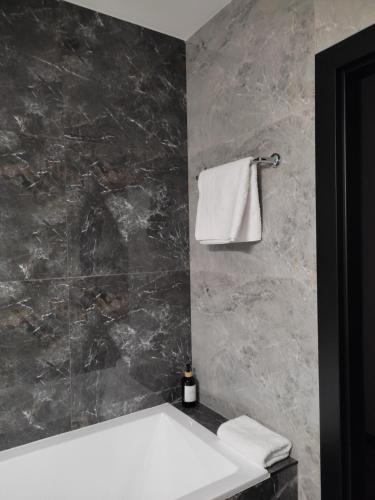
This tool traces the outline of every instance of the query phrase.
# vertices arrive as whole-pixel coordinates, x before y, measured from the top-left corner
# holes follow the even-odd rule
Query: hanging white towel
[[[259,241],[261,237],[261,220],[257,176],[257,165],[250,166],[252,157],[240,160],[205,170],[200,174],[198,182],[199,195],[195,234],[196,239],[202,244],[223,244],[235,242],[242,242]]]
[[[286,438],[268,429],[261,424],[247,416],[240,416],[240,417],[227,421],[219,427],[217,434],[224,442],[246,458],[251,462],[266,468],[269,467],[275,463],[288,457],[292,446],[290,441]]]

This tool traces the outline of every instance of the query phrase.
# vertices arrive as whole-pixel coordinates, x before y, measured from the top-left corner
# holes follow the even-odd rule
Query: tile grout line
[[[189,273],[191,268],[187,268],[171,269],[166,270],[148,271],[136,271],[124,273],[103,274],[83,275],[73,276],[75,275],[69,275],[61,277],[56,276],[54,277],[38,278],[22,279],[18,279],[0,280],[0,286],[2,282],[3,283],[28,283],[32,282],[55,281],[59,281],[63,282],[75,280],[95,278],[117,277],[139,275],[146,275],[167,274],[185,272]]]
[[[68,285],[68,294],[67,315],[68,313],[67,324],[68,345],[69,353],[69,402],[70,430],[73,430],[73,402],[72,379],[72,358],[71,335],[71,287]],[[66,243],[66,275],[69,276],[69,265],[70,249],[69,226],[68,210],[67,191],[67,175],[66,152],[66,141],[64,133],[63,136],[63,150],[64,172],[64,203],[65,207]],[[64,92],[62,96],[63,102],[63,111],[64,109]],[[63,121],[62,126],[64,130],[64,110],[63,113]]]
[[[68,289],[68,320],[67,324],[68,328],[68,337],[69,359],[69,383],[70,397],[69,395],[70,403],[70,429],[73,429],[73,403],[72,380],[72,360],[71,337],[71,314],[70,316],[71,309],[70,305],[71,299],[71,290],[69,286]]]

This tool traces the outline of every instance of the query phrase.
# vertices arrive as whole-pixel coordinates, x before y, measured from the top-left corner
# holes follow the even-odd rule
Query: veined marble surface
[[[375,13],[374,2],[371,0],[315,0],[316,47],[317,52],[325,49],[332,45],[337,43],[359,31],[375,23]]]
[[[1,233],[7,235],[0,243],[0,279],[6,280],[122,273],[144,271],[188,269],[188,227],[185,70],[185,48],[181,41],[57,0],[22,2],[3,2],[0,23],[0,91],[3,105],[0,120],[0,208],[4,215],[0,221]]]
[[[192,344],[194,361],[201,389],[202,401],[227,417],[247,413],[293,441],[293,454],[299,461],[299,499],[319,500],[319,430],[315,242],[314,115],[314,0],[234,0],[187,42],[190,227],[194,229],[197,199],[196,174],[203,169],[251,155],[281,154],[282,162],[279,169],[265,169],[259,172],[263,227],[263,237],[261,243],[209,246],[197,244],[191,229]]]
[[[175,389],[179,382],[179,373],[190,350],[189,279],[188,271],[181,272],[132,274],[125,276],[117,276],[75,279],[70,290],[70,329],[72,384],[72,426],[81,426],[150,406],[149,400],[158,402],[163,394],[169,392],[167,400],[173,399]]]
[[[187,45],[188,91],[189,175],[193,358],[201,384],[203,400],[228,417],[247,412],[280,432],[288,435],[294,444],[293,453],[299,460],[299,491],[301,499],[316,500],[320,498],[319,475],[319,427],[315,242],[314,97],[314,54],[375,23],[375,8],[372,0],[234,0],[190,39]],[[281,153],[282,163],[280,169],[259,171],[263,226],[262,243],[208,247],[197,244],[193,237],[197,200],[197,184],[194,178],[202,169],[250,155],[265,155],[274,152]]]
[[[174,399],[179,395],[180,373],[187,358],[191,356],[186,125],[186,79],[184,42],[59,0],[3,0],[0,7],[0,309],[0,450]]]
[[[2,0],[0,8],[0,233],[0,302],[2,310],[0,337],[0,448],[12,446],[173,399],[178,391],[178,372],[185,355],[189,352],[189,263],[186,160],[185,53],[183,42],[56,0]],[[315,281],[314,175],[314,69],[312,54],[375,22],[373,0],[319,0],[235,0],[190,40],[188,47],[190,225],[193,233],[197,192],[195,175],[203,168],[251,154],[278,152],[283,156],[281,169],[260,172],[264,234],[261,244],[210,248],[191,243],[193,339],[195,360],[205,399],[228,417],[246,410],[292,439],[299,465],[301,498],[319,499],[319,469]],[[158,362],[163,369],[154,382],[143,378]]]

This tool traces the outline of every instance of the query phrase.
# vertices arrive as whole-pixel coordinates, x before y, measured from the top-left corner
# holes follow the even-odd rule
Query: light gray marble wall
[[[187,45],[188,71],[189,194],[190,198],[192,317],[193,358],[201,385],[202,400],[229,418],[245,411],[272,428],[288,436],[294,442],[293,455],[299,459],[300,499],[315,500],[320,499],[319,470],[319,424],[315,238],[314,95],[314,54],[375,22],[374,0],[234,0],[190,39]],[[263,224],[263,239],[260,243],[210,247],[199,245],[194,239],[197,192],[196,174],[204,168],[252,154],[267,154],[274,152],[282,154],[282,166],[277,170],[260,171]]]
[[[201,385],[203,401],[229,418],[244,412],[290,438],[294,442],[293,456],[299,459],[300,499],[319,499],[319,458],[315,227],[314,172],[314,0],[235,0],[188,41],[188,112],[191,254],[193,359]],[[263,223],[263,239],[260,243],[209,247],[198,244],[193,240],[197,198],[196,175],[201,169],[249,155],[268,154],[274,152],[282,154],[282,166],[277,170],[260,171]]]
[[[316,51],[323,50],[330,46],[375,23],[375,4],[374,0],[315,0]]]

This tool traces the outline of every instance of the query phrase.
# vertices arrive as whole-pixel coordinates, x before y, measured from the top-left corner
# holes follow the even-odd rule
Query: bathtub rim
[[[33,453],[38,451],[57,446],[84,437],[103,432],[109,429],[154,416],[164,414],[172,419],[205,443],[236,466],[235,472],[199,489],[182,496],[177,500],[224,500],[255,485],[259,484],[270,477],[270,473],[259,465],[251,463],[219,439],[214,433],[168,402],[156,406],[80,428],[8,449],[0,452],[0,463]]]

